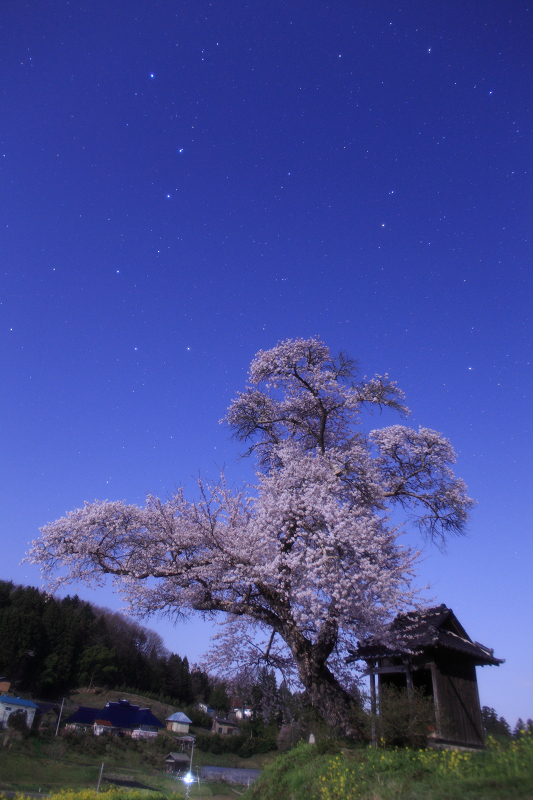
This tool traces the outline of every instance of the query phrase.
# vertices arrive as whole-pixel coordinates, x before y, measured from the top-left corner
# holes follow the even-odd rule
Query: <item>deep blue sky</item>
[[[451,541],[447,556],[429,549],[420,567],[420,584],[430,581],[434,598],[451,606],[472,637],[494,648],[506,665],[479,670],[481,701],[510,719],[533,717],[532,367],[533,71],[533,7],[526,2],[334,2],[115,0],[4,0],[0,21],[0,294],[1,577],[39,586],[37,569],[18,565],[38,527],[95,498],[142,502],[145,492],[165,493],[181,482],[192,488],[198,471],[214,476],[223,463],[234,481],[250,476],[250,465],[236,460],[238,450],[218,423],[234,394],[243,387],[253,354],[289,337],[319,335],[335,351],[343,348],[360,360],[363,375],[388,372],[406,392],[412,423],[445,432],[459,452],[457,470],[479,503],[473,513],[468,538]],[[209,631],[197,624],[175,627],[152,620],[171,649],[196,661],[205,648]],[[118,598],[80,588],[81,597],[119,607]],[[364,422],[369,429],[383,422],[374,416]]]

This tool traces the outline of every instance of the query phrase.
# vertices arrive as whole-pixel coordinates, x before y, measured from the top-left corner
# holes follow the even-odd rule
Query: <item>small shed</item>
[[[170,752],[165,758],[166,772],[174,774],[186,773],[188,771],[190,763],[190,757],[184,753]]]
[[[171,731],[171,732],[187,734],[189,733],[189,726],[193,722],[182,712],[177,712],[166,718],[167,730]]]
[[[238,726],[233,722],[225,718],[214,717],[212,725],[212,732],[221,735],[240,735],[241,732]]]
[[[495,658],[492,650],[472,640],[450,609],[443,604],[429,609],[399,615],[390,628],[390,640],[385,644],[377,640],[367,641],[353,652],[348,662],[362,660],[366,662],[369,677],[373,712],[375,713],[380,690],[387,685],[406,689],[409,694],[415,688],[433,698],[435,709],[435,729],[428,737],[428,746],[482,748],[485,744],[475,666],[500,665],[505,660]],[[378,679],[378,694],[376,698],[376,675]]]

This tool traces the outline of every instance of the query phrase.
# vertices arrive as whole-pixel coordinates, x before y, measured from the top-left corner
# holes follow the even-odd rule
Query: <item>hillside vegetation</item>
[[[264,771],[262,776],[244,795],[245,800],[460,800],[530,800],[533,796],[533,736],[526,734],[520,738],[507,742],[497,742],[491,738],[487,751],[476,753],[452,751],[422,750],[342,749],[326,741],[313,745],[304,744],[275,759]]]
[[[108,685],[123,692],[129,688],[173,704],[188,704],[194,701],[196,695],[207,689],[207,676],[199,670],[190,670],[187,658],[168,652],[159,634],[119,614],[83,601],[76,596],[59,599],[32,587],[15,586],[12,582],[0,581],[0,674],[8,676],[14,689],[44,699],[57,699],[76,686]]]

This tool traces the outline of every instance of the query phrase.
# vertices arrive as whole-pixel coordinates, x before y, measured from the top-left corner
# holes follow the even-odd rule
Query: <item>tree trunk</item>
[[[361,722],[361,708],[355,699],[343,688],[325,663],[325,659],[317,655],[312,644],[304,639],[305,644],[301,640],[291,648],[296,663],[300,680],[304,686],[313,706],[318,710],[326,723],[344,736],[356,738],[362,738],[363,734]]]

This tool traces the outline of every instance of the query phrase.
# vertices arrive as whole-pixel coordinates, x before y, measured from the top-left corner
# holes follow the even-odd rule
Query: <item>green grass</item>
[[[335,754],[320,753],[320,748],[312,745],[303,745],[279,757],[268,766],[259,780],[243,796],[249,800],[533,800],[533,737],[526,736],[506,744],[490,742],[487,752],[467,753],[452,751],[418,750],[345,749]]]
[[[95,737],[90,733],[79,736],[32,736],[24,740],[7,732],[0,736],[0,790],[47,793],[68,790],[90,788],[95,790],[102,761],[105,765],[102,789],[108,788],[110,784],[104,780],[106,775],[138,783],[168,795],[172,793],[183,795],[185,791],[184,783],[165,773],[164,757],[172,750],[176,749],[174,738],[166,732],[161,732],[156,739],[135,742],[127,737],[120,739],[104,737]],[[193,772],[205,765],[233,767],[260,768],[275,754],[253,756],[246,760],[232,754],[216,755],[195,750]],[[238,796],[226,786],[204,783],[201,787],[201,795],[197,794],[199,787],[192,785],[189,797]]]

